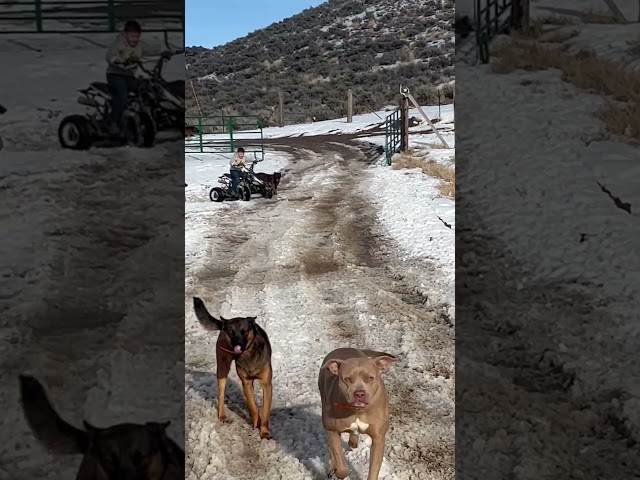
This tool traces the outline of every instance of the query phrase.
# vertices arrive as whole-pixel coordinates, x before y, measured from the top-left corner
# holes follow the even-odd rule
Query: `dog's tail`
[[[88,436],[86,432],[71,425],[62,419],[53,408],[42,385],[36,378],[20,374],[19,379],[22,408],[27,422],[34,435],[50,452],[58,454],[78,454],[86,452],[88,443]]]
[[[364,349],[365,350],[360,350],[366,355],[370,358],[374,358],[383,356],[387,356],[392,358],[396,358],[397,357],[388,353]]]
[[[222,321],[215,318],[209,313],[203,301],[198,297],[193,297],[193,301],[194,311],[197,319],[202,327],[206,330],[213,331],[217,331],[222,330],[223,325]]]

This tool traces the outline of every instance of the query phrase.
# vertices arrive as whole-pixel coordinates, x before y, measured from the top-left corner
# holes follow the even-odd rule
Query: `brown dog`
[[[277,194],[277,189],[280,182],[282,176],[281,172],[277,172],[270,174],[260,172],[255,174],[256,178],[269,185],[272,187],[274,194]]]
[[[184,451],[166,435],[166,429],[170,423],[120,424],[105,428],[94,427],[87,422],[83,422],[84,429],[76,428],[61,418],[53,408],[40,382],[32,376],[20,375],[19,380],[22,406],[27,423],[38,440],[52,453],[61,455],[80,454],[84,456],[75,480],[176,480],[183,479],[185,466]]]
[[[372,440],[368,480],[377,480],[383,459],[386,434],[389,426],[389,398],[380,376],[397,358],[387,353],[365,350],[358,350],[351,348],[339,348],[327,355],[323,361],[318,380],[322,406],[322,422],[327,435],[330,453],[330,474],[344,480],[350,473],[341,445],[340,434],[349,433],[349,444],[353,449],[358,446],[360,433],[366,433]]]
[[[208,331],[220,331],[216,345],[218,396],[218,417],[221,422],[226,421],[224,396],[227,378],[231,368],[231,364],[235,359],[236,371],[242,383],[244,394],[250,411],[253,428],[260,428],[261,439],[271,439],[269,427],[272,399],[272,368],[271,359],[272,349],[266,332],[255,322],[256,317],[244,317],[228,319],[221,318],[217,319],[210,315],[203,301],[197,297],[193,298],[195,314],[199,322]],[[259,380],[263,393],[263,402],[262,415],[258,413],[253,385],[255,380]]]

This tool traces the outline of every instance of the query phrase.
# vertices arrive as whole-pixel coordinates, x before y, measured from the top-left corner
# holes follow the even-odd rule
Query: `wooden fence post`
[[[513,29],[527,33],[529,29],[530,7],[530,0],[514,0],[513,5],[513,14],[511,23]]]
[[[401,103],[401,135],[400,150],[405,153],[409,148],[409,99],[403,96]]]
[[[527,33],[529,32],[530,24],[530,0],[519,0],[521,1],[522,9],[522,27],[526,34]]]
[[[348,88],[347,109],[347,123],[352,123],[353,119],[353,93],[351,87],[349,90]]]

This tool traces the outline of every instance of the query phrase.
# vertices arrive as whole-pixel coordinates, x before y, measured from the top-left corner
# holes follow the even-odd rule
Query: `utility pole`
[[[347,123],[352,123],[353,119],[353,93],[351,88],[349,89],[348,89],[347,110]]]
[[[201,117],[203,116],[201,108],[199,104],[198,98],[196,93],[194,85],[192,80],[190,78],[190,83],[193,95],[198,109],[199,115]]]
[[[195,89],[192,78],[190,77],[189,72],[189,65],[185,65],[185,66],[189,80],[192,92],[193,95],[198,109],[199,115],[201,117],[203,116],[202,112]]]

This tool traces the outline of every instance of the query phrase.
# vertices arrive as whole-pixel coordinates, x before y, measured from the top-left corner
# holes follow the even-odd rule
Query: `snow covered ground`
[[[531,5],[531,13],[533,18],[537,17],[560,16],[571,18],[578,19],[586,14],[592,14],[610,16],[612,15],[604,0],[564,0],[561,5],[552,0],[532,0]],[[640,5],[637,0],[614,0],[613,2],[624,16],[627,21],[633,22],[638,19]],[[619,32],[624,30],[617,29]]]
[[[57,128],[62,116],[83,110],[76,102],[77,90],[94,81],[104,81],[104,53],[114,35],[13,35],[0,37],[0,54],[7,69],[0,78],[0,101],[9,111],[0,117],[0,135],[5,147],[0,153],[0,218],[3,240],[0,286],[2,292],[0,334],[0,400],[3,410],[0,450],[0,478],[74,478],[80,459],[74,456],[55,458],[45,453],[26,426],[18,403],[17,374],[29,372],[42,380],[65,418],[78,426],[83,418],[101,427],[127,421],[139,422],[172,420],[169,434],[181,444],[183,436],[183,398],[171,398],[166,392],[181,390],[183,383],[182,309],[172,312],[166,279],[182,284],[182,259],[165,254],[159,263],[158,252],[181,251],[183,238],[175,236],[176,226],[181,224],[182,212],[173,215],[176,197],[181,198],[183,141],[162,143],[149,150],[127,148],[93,149],[87,152],[63,151],[58,145]],[[184,78],[183,61],[175,58],[167,68],[167,78]],[[148,375],[148,364],[155,365],[154,376]]]
[[[317,376],[322,357],[338,346],[372,347],[398,355],[401,359],[384,380],[391,394],[392,416],[382,476],[393,480],[453,478],[454,417],[453,412],[453,243],[455,227],[453,202],[439,198],[434,181],[415,171],[395,171],[382,164],[368,165],[355,142],[347,142],[335,134],[335,142],[313,139],[316,135],[373,128],[380,122],[364,115],[345,128],[343,120],[271,130],[267,135],[283,139],[259,166],[260,171],[285,171],[278,195],[270,200],[215,204],[208,201],[208,190],[226,168],[230,154],[187,154],[186,167],[187,198],[186,215],[186,421],[187,479],[245,479],[259,477],[299,480],[324,478],[329,454],[321,423]],[[256,315],[269,334],[274,350],[274,399],[271,441],[261,441],[246,422],[248,412],[234,371],[227,386],[227,407],[232,423],[221,425],[216,418],[215,335],[202,331],[194,317],[191,296],[202,296],[212,312],[223,316]],[[366,479],[370,443],[366,441],[357,450],[346,453],[355,479]],[[287,144],[287,137],[304,135],[308,140],[296,139],[295,146]],[[450,230],[438,219],[437,215],[453,226]]]
[[[534,422],[551,426],[570,409],[583,409],[571,422],[584,422],[587,432],[571,438],[572,427],[534,429],[515,408],[503,424],[497,424],[504,412],[489,411],[475,416],[475,443],[467,445],[469,466],[483,463],[503,479],[515,474],[524,478],[557,478],[568,473],[563,470],[570,458],[584,472],[593,472],[597,464],[637,471],[638,466],[619,460],[625,456],[638,458],[627,442],[640,441],[640,410],[637,313],[640,302],[638,273],[640,264],[638,215],[634,207],[640,203],[640,193],[636,181],[640,149],[608,135],[596,112],[609,100],[583,91],[563,81],[560,71],[523,72],[501,75],[491,73],[490,67],[457,65],[458,116],[465,118],[465,128],[457,132],[458,180],[465,214],[485,241],[485,255],[501,253],[507,274],[506,287],[489,296],[490,284],[474,311],[485,332],[474,340],[494,346],[482,361],[497,362],[483,365],[468,345],[458,363],[473,374],[479,393],[468,397],[474,411],[483,401],[489,410],[493,393],[500,395],[499,408],[523,393],[528,395],[527,413],[541,405]],[[632,26],[576,24],[580,40],[597,52],[603,52],[602,36],[588,37],[595,28],[608,31],[607,41],[619,44]],[[545,370],[545,365],[572,381],[554,387],[551,379],[534,387],[535,374]],[[597,184],[604,184],[614,195],[631,204],[631,214],[618,208]],[[518,358],[508,359],[504,329],[523,343],[512,353]],[[507,445],[516,445],[518,459],[511,465],[493,456],[493,452],[515,452]],[[483,252],[461,252],[461,257],[472,266]],[[513,305],[508,318],[499,318],[499,305]],[[610,470],[599,477],[618,478],[625,475]],[[496,430],[504,434],[495,440]]]

